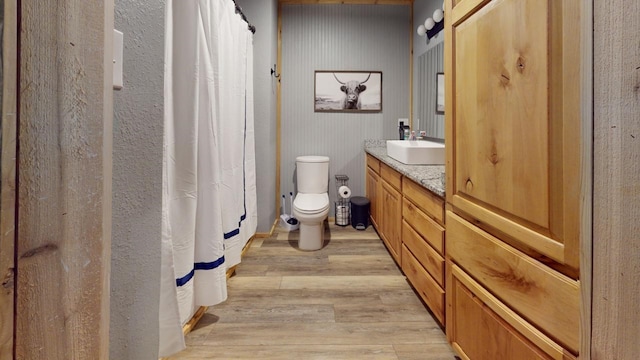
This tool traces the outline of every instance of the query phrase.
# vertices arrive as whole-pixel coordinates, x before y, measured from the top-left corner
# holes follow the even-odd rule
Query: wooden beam
[[[608,359],[636,359],[640,351],[638,336],[640,332],[640,280],[640,221],[640,160],[640,122],[638,116],[640,112],[640,51],[638,40],[640,29],[640,3],[636,0],[593,1],[594,25],[593,29],[594,133],[593,260],[593,277],[591,358],[595,360]]]
[[[4,16],[2,54],[2,88],[2,108],[0,170],[0,360],[9,360],[14,358],[13,350],[14,342],[14,326],[15,266],[14,262],[15,248],[15,236],[16,186],[15,179],[16,160],[17,86],[17,21],[18,17],[16,0],[5,0],[4,5]]]
[[[103,93],[102,146],[102,168],[103,172],[102,183],[102,245],[100,257],[102,268],[100,281],[102,288],[99,300],[101,304],[100,313],[101,317],[98,325],[99,333],[100,350],[99,359],[109,359],[110,303],[111,246],[112,228],[112,197],[113,137],[113,61],[114,57],[113,50],[114,9],[115,0],[103,0],[103,36],[104,42],[102,46],[103,52],[103,76],[102,89]],[[96,136],[96,141],[100,143],[100,137]],[[87,26],[92,26],[90,22]]]
[[[275,192],[275,208],[280,209],[280,198],[279,194],[281,193],[281,145],[282,141],[281,126],[281,115],[282,111],[281,106],[282,102],[281,95],[281,84],[282,76],[277,79],[276,90],[276,169]],[[282,74],[282,6],[279,2],[277,12],[277,65],[276,67],[281,76]],[[276,219],[281,215],[280,210],[276,211]]]
[[[18,136],[17,231],[16,322],[15,345],[16,359],[108,359],[110,240],[111,159],[112,97],[111,59],[113,19],[113,1],[43,0],[36,2],[22,2],[21,10],[19,89],[20,94]]]

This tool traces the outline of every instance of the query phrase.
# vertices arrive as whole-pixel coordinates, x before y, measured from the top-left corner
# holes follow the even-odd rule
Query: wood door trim
[[[275,197],[276,221],[278,221],[281,215],[280,208],[280,196],[278,195],[282,193],[281,188],[281,145],[282,141],[281,126],[282,102],[281,77],[277,79],[276,88],[276,155],[275,153],[276,167],[275,172],[276,176],[275,183],[275,191],[274,193]],[[277,9],[277,53],[276,68],[279,69],[280,75],[282,75],[282,3],[279,1]]]
[[[0,169],[1,178],[0,199],[0,360],[9,360],[14,358],[15,292],[15,253],[16,235],[15,231],[16,205],[16,164],[17,142],[17,107],[19,94],[17,90],[18,60],[18,31],[17,27],[18,13],[17,0],[5,0],[4,5],[4,33],[2,47],[3,55],[1,64],[3,73],[2,86],[2,111]]]
[[[593,36],[593,113],[594,131],[593,228],[592,315],[591,354],[594,359],[635,359],[640,351],[640,344],[634,334],[640,334],[640,304],[638,297],[640,290],[638,259],[640,259],[640,237],[638,233],[640,214],[640,193],[637,188],[640,183],[640,164],[637,160],[640,152],[640,124],[638,117],[640,106],[638,99],[640,92],[640,55],[637,41],[640,28],[640,14],[637,0],[622,0],[618,1],[593,1]]]
[[[20,8],[19,110],[17,169],[19,181],[16,197],[18,203],[17,222],[15,302],[15,353],[17,358],[86,358],[106,360],[109,355],[111,228],[113,95],[112,61],[114,8],[112,0],[95,3],[73,0],[54,1],[46,0]]]
[[[454,27],[466,19],[471,16],[476,12],[482,7],[492,0],[466,0],[461,2],[451,9],[451,20]]]
[[[594,8],[593,0],[581,0],[580,17],[580,41],[581,45],[580,70],[581,85],[580,94],[581,137],[582,141],[580,159],[581,164],[580,183],[580,236],[579,240],[580,244],[579,264],[580,268],[580,295],[581,299],[580,314],[580,357],[584,359],[591,359],[592,309],[593,255],[593,202],[594,176],[593,151],[594,145],[593,141],[594,127],[594,75],[593,71],[594,41],[593,29],[594,25]]]

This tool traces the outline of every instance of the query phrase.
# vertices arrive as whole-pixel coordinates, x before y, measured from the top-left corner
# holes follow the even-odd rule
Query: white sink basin
[[[444,144],[430,141],[420,140],[387,140],[387,155],[400,162],[410,165],[443,165],[445,162],[445,149]]]

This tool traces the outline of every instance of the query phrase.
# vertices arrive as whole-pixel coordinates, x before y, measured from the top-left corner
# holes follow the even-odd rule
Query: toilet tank
[[[297,191],[300,193],[323,193],[328,192],[329,162],[329,157],[323,156],[300,156],[296,158],[297,176]]]

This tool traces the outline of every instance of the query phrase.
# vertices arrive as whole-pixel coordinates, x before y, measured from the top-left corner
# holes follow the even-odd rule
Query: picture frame
[[[445,84],[444,79],[444,73],[438,72],[436,75],[436,114],[444,114],[445,110],[445,93],[444,88]]]
[[[382,71],[349,71],[327,70],[316,70],[314,74],[314,112],[362,112],[369,113],[382,111]]]

